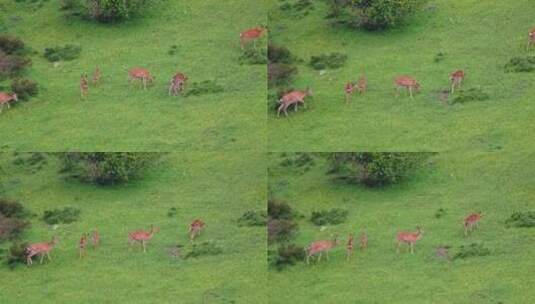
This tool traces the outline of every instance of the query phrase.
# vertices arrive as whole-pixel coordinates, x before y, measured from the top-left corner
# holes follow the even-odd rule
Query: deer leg
[[[142,242],[143,251],[145,254],[146,250],[146,247],[144,239]]]
[[[413,247],[413,243],[409,243],[410,251],[412,255],[414,252]]]
[[[41,254],[40,257],[40,264],[42,264],[44,259],[44,254]]]
[[[51,257],[50,256],[48,251],[46,254],[47,255],[47,259],[50,261],[52,261]]]
[[[399,240],[396,244],[396,250],[397,254],[399,254],[400,244]]]
[[[297,112],[298,108],[299,102],[298,102],[294,104],[294,111]]]
[[[321,260],[322,253],[320,252],[318,256],[318,261],[317,259],[318,264]]]
[[[288,117],[287,109],[289,105],[285,105],[283,109],[284,112],[286,117]]]
[[[413,97],[412,90],[412,86],[409,86],[409,94],[412,99]]]
[[[277,117],[281,116],[280,115],[280,113],[283,107],[283,104],[281,104],[278,108],[277,113]]]
[[[304,100],[301,101],[301,102],[303,105],[304,109],[307,109],[307,107]]]

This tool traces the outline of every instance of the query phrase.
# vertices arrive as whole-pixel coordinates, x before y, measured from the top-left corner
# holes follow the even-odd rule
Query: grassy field
[[[505,228],[504,221],[515,211],[533,210],[535,199],[534,183],[535,155],[523,153],[443,153],[433,157],[429,166],[404,183],[383,189],[370,190],[359,186],[333,182],[325,173],[327,169],[324,158],[316,158],[314,167],[307,171],[279,165],[284,158],[279,154],[271,154],[269,183],[272,196],[285,199],[299,212],[307,217],[299,221],[300,228],[295,243],[305,246],[314,240],[329,239],[334,234],[340,234],[343,244],[331,251],[330,260],[309,266],[302,262],[281,271],[269,270],[270,303],[449,303],[531,303],[535,297],[533,272],[535,232],[532,228]],[[453,254],[462,246],[473,242],[483,243],[492,253],[487,256],[455,260],[450,264],[435,257],[435,248],[440,245],[450,245]],[[321,229],[307,221],[311,211],[335,208],[349,209],[348,220],[342,224]],[[423,225],[424,237],[416,244],[414,256],[404,249],[398,256],[395,251],[395,236],[397,231],[414,231],[416,225]],[[365,228],[369,235],[369,246],[366,252],[357,251],[350,261],[345,260],[345,242],[350,231],[357,235]],[[465,215],[480,210],[484,213],[479,229],[467,238],[463,237],[462,223]],[[436,219],[435,214],[441,208],[446,210],[442,217]]]
[[[29,102],[21,104],[0,116],[0,128],[4,130],[0,149],[26,151],[169,151],[258,149],[265,146],[265,120],[266,70],[265,65],[240,65],[239,32],[245,29],[266,23],[266,4],[262,1],[233,0],[225,1],[162,1],[147,10],[144,17],[119,25],[102,25],[64,17],[59,8],[59,0],[43,1],[43,7],[11,1],[0,1],[0,33],[5,32],[19,36],[38,54],[33,56],[33,66],[27,76],[37,81],[41,88],[40,94]],[[177,70],[188,74],[190,83],[213,79],[225,88],[223,93],[176,98],[167,96],[167,82]],[[81,58],[63,63],[56,67],[42,57],[44,48],[76,43],[82,47]],[[146,67],[156,76],[156,85],[145,92],[139,89],[128,88],[127,69],[137,66]],[[90,97],[84,101],[80,101],[79,82],[82,72],[91,73],[99,64],[103,72],[103,84],[97,88],[90,88]],[[173,44],[178,47],[175,55],[167,54]]]
[[[485,151],[503,150],[513,151],[533,148],[533,143],[525,140],[535,129],[532,118],[535,113],[532,97],[535,93],[535,75],[530,73],[505,73],[503,67],[513,56],[526,56],[527,33],[535,24],[530,10],[531,2],[527,0],[482,1],[469,0],[459,1],[433,0],[404,27],[384,32],[372,33],[331,26],[326,18],[327,12],[326,1],[313,1],[315,7],[306,17],[296,18],[294,14],[278,9],[283,2],[272,0],[270,6],[270,39],[276,44],[288,47],[291,52],[305,62],[298,64],[299,73],[291,87],[302,89],[311,86],[314,96],[309,101],[309,109],[293,114],[288,119],[280,118],[271,110],[268,120],[268,143],[270,151]],[[465,88],[480,88],[490,95],[490,100],[456,105],[449,105],[439,99],[439,92],[449,86],[449,74],[457,69],[464,69],[467,74]],[[336,70],[326,70],[323,75],[309,67],[307,63],[311,55],[325,54],[338,51],[349,56],[346,65]],[[397,75],[412,75],[420,81],[423,92],[411,100],[408,96],[395,97],[393,80]],[[358,79],[363,70],[369,81],[368,93],[362,97],[355,96],[352,106],[346,106],[343,87],[346,82]],[[440,62],[433,61],[439,52],[446,54]]]
[[[40,217],[33,218],[31,230],[23,236],[30,242],[47,241],[54,235],[60,236],[60,243],[51,253],[53,261],[42,265],[36,264],[29,268],[22,266],[9,271],[4,261],[0,261],[0,303],[240,303],[266,303],[266,280],[265,229],[237,226],[236,221],[246,210],[265,210],[265,158],[259,154],[240,155],[220,153],[166,154],[159,165],[148,171],[144,179],[124,186],[101,188],[62,179],[58,174],[59,164],[55,157],[47,155],[47,162],[41,169],[12,163],[17,158],[28,158],[23,153],[17,157],[6,153],[0,155],[0,165],[8,177],[3,180],[4,186],[0,197],[15,198]],[[187,233],[188,224],[195,218],[202,218],[207,224],[206,229],[196,242],[211,240],[219,242],[223,249],[223,254],[186,259],[172,257],[168,252],[168,246],[184,244],[183,252],[191,248]],[[75,223],[52,228],[39,219],[44,210],[72,206],[81,209],[81,219]],[[151,241],[144,255],[139,248],[128,251],[127,232],[142,228],[148,229],[151,223],[162,229]],[[96,228],[100,230],[102,241],[101,247],[95,251],[89,250],[87,258],[80,260],[77,255],[77,245],[81,234]],[[168,218],[167,213],[172,206],[179,210],[176,216]]]

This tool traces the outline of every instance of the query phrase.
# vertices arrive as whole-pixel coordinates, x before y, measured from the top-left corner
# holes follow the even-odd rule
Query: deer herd
[[[42,264],[45,257],[50,261],[52,261],[50,253],[59,242],[59,238],[55,235],[50,242],[45,242],[29,244],[25,249],[26,264],[29,266],[33,264],[32,258],[35,256],[40,258],[40,263]],[[146,251],[147,244],[159,230],[159,228],[152,225],[148,231],[140,229],[128,233],[127,237],[130,249],[136,244],[140,244],[144,254]],[[96,229],[92,231],[90,237],[88,233],[83,233],[78,243],[79,258],[82,259],[86,256],[90,240],[93,250],[100,246],[100,232]],[[201,219],[196,219],[190,224],[188,232],[191,243],[198,237],[206,225]]]
[[[310,258],[317,257],[316,263],[319,263],[323,254],[325,254],[326,259],[329,260],[329,252],[340,244],[340,241],[337,234],[332,240],[324,240],[314,241],[305,248],[305,257],[307,265],[310,264]],[[413,254],[415,243],[422,238],[424,231],[421,227],[417,226],[415,231],[398,231],[395,238],[396,248],[396,253],[400,254],[400,246],[407,245],[410,253]],[[482,214],[481,211],[468,215],[464,220],[463,224],[465,237],[477,226],[482,217]],[[355,245],[354,235],[350,232],[346,245],[346,259],[348,260],[352,257]],[[366,231],[362,231],[359,240],[360,244],[359,245],[361,251],[368,249],[368,235]],[[439,246],[437,249],[437,256],[444,258],[449,259],[447,248],[443,246]]]

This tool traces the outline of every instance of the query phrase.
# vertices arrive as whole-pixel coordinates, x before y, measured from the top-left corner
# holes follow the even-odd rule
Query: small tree
[[[68,12],[72,15],[79,16],[95,20],[99,22],[107,23],[116,22],[128,19],[137,14],[145,7],[148,6],[151,1],[145,0],[62,0],[61,9]]]

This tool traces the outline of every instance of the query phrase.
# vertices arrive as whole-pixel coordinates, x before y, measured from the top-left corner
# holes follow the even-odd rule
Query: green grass
[[[23,39],[37,54],[32,56],[33,65],[27,76],[37,81],[41,89],[40,94],[29,102],[23,103],[0,115],[0,128],[10,132],[4,132],[0,149],[26,151],[169,151],[258,149],[264,145],[266,122],[265,117],[266,73],[265,65],[241,65],[238,60],[242,53],[239,44],[239,33],[244,29],[266,23],[266,4],[262,1],[231,0],[227,1],[164,1],[151,7],[142,18],[116,25],[103,25],[65,17],[59,10],[59,0],[50,0],[41,7],[7,1],[0,2],[0,33],[6,31]],[[224,93],[186,97],[169,97],[167,91],[168,81],[177,70],[187,74],[191,83],[214,79],[226,88]],[[43,58],[44,48],[76,43],[82,47],[81,57],[77,60],[64,62],[57,67]],[[127,69],[137,66],[147,67],[156,77],[156,84],[146,92],[138,88],[128,88]],[[82,72],[92,73],[99,64],[103,74],[102,86],[91,88],[88,100],[80,101],[79,82]],[[176,55],[168,55],[171,45],[177,45]]]
[[[527,33],[534,25],[529,0],[483,1],[468,0],[460,1],[431,0],[429,7],[408,21],[406,26],[388,31],[373,33],[330,26],[325,18],[327,8],[323,1],[315,1],[316,9],[303,18],[293,18],[291,14],[278,9],[280,1],[270,1],[270,37],[274,43],[285,46],[304,62],[298,65],[299,73],[291,87],[303,89],[310,85],[315,95],[307,101],[310,109],[292,113],[289,119],[277,118],[271,108],[268,120],[268,145],[270,151],[479,151],[533,149],[533,143],[525,140],[535,131],[533,121],[535,110],[532,100],[535,93],[535,73],[505,73],[504,66],[514,56],[526,56]],[[457,69],[464,69],[467,74],[465,88],[480,88],[490,95],[490,100],[449,106],[438,98],[438,92],[449,87],[449,74]],[[310,56],[338,52],[348,55],[348,61],[342,69],[328,70],[322,75],[307,65]],[[395,99],[393,77],[404,74],[414,75],[422,84],[422,92],[412,100],[406,95]],[[366,73],[369,83],[368,92],[364,97],[354,96],[352,107],[346,105],[343,87],[346,82],[358,79],[362,70]],[[438,64],[433,60],[440,53],[446,54]]]
[[[108,188],[88,185],[62,179],[58,174],[59,165],[55,156],[47,156],[48,163],[39,170],[13,164],[15,157],[5,152],[0,157],[0,166],[5,173],[0,195],[19,200],[33,212],[41,216],[44,210],[72,206],[82,209],[80,221],[53,229],[37,218],[32,219],[32,227],[23,237],[30,242],[47,241],[54,235],[60,236],[60,244],[51,253],[53,261],[42,265],[36,263],[31,267],[21,266],[9,271],[4,260],[0,260],[0,303],[243,303],[266,303],[266,277],[265,230],[261,227],[238,227],[236,220],[247,210],[264,210],[265,194],[265,158],[260,154],[241,155],[222,153],[167,154],[162,162],[147,172],[144,179],[122,186]],[[201,218],[208,224],[197,242],[213,240],[222,246],[223,254],[187,259],[179,259],[169,256],[167,247],[178,244],[185,245],[184,252],[191,248],[187,232],[188,226],[194,218]],[[161,228],[148,245],[147,253],[143,254],[139,247],[128,251],[127,232],[138,229],[148,229],[151,223]],[[87,258],[79,260],[77,246],[81,234],[98,227],[103,244],[95,251],[89,249]],[[176,217],[168,217],[167,213],[172,206],[178,209]]]
[[[269,189],[274,197],[287,200],[297,211],[308,217],[313,210],[340,208],[349,210],[348,220],[344,223],[321,230],[306,219],[299,220],[300,229],[295,242],[303,247],[314,240],[329,239],[334,234],[340,234],[342,244],[331,252],[329,260],[311,266],[301,263],[282,271],[269,270],[270,303],[432,303],[440,304],[471,303],[531,303],[535,297],[533,273],[535,229],[506,228],[505,221],[516,210],[533,210],[535,206],[534,176],[535,158],[533,153],[495,153],[444,153],[432,157],[430,166],[420,171],[404,183],[381,189],[372,190],[358,186],[333,182],[325,173],[327,169],[326,162],[321,158],[316,158],[316,166],[305,172],[278,165],[283,159],[280,154],[271,154],[270,161]],[[461,246],[479,241],[492,251],[489,256],[457,260],[450,264],[435,257],[436,246],[452,245],[450,256]],[[415,255],[408,254],[405,249],[397,256],[395,250],[395,237],[397,230],[414,231],[416,225],[423,225],[424,237],[415,245]],[[369,236],[369,249],[365,252],[356,251],[352,259],[346,262],[345,243],[350,232],[357,235],[365,228]],[[479,229],[464,239],[462,225],[465,215],[480,210],[484,213]],[[441,208],[446,209],[445,215],[437,219],[434,214]]]

